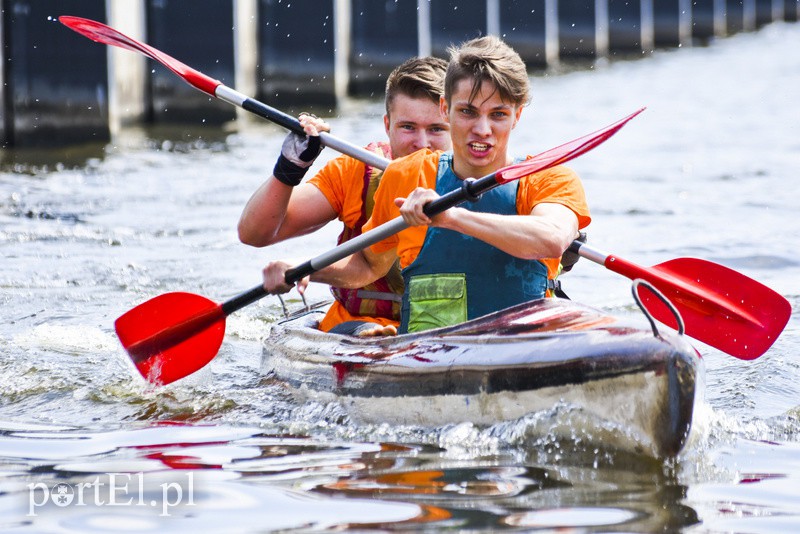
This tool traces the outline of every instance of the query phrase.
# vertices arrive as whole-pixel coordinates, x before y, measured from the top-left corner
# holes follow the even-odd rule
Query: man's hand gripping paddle
[[[159,384],[169,384],[200,369],[216,356],[223,340],[226,316],[268,295],[263,286],[259,285],[223,303],[219,304],[199,295],[181,292],[163,294],[135,307],[117,319],[115,326],[119,339],[139,371],[148,381]],[[643,110],[639,110],[627,117],[596,132],[544,152],[522,162],[504,168],[477,180],[465,182],[465,186],[442,196],[425,207],[425,214],[432,216],[500,185],[569,161],[592,149],[612,136],[625,124]],[[406,228],[406,224],[400,216],[343,244],[286,272],[285,280],[290,285],[315,272]]]
[[[630,279],[640,278],[650,282],[671,300],[683,317],[688,335],[741,359],[756,359],[772,345],[788,321],[792,308],[786,299],[762,284],[726,267],[697,258],[677,258],[649,268],[639,266],[613,255],[607,255],[576,241],[570,246],[574,252]],[[227,315],[267,295],[259,286],[222,304],[217,304],[201,296],[187,293],[169,293],[152,299],[129,311],[115,322],[118,335],[142,375],[155,383],[168,384],[201,368],[216,355],[221,344]],[[119,47],[142,54],[161,63],[197,89],[228,102],[301,134],[303,130],[296,119],[234,90],[148,45],[131,38],[104,24],[84,18],[65,16],[58,19],[73,30],[97,42]],[[569,161],[603,142],[640,111],[594,134],[580,138],[466,185],[464,189],[449,194],[428,205],[426,213],[434,215],[463,201],[471,195],[477,196],[494,186]],[[396,219],[335,249],[287,272],[287,282],[294,283],[309,274],[403,229],[402,219]],[[389,162],[364,149],[323,132],[323,144],[379,168],[385,168]],[[645,291],[640,296],[648,310],[663,323],[674,326],[675,321],[667,307]]]

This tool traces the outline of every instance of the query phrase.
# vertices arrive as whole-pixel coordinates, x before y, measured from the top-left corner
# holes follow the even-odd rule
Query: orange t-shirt
[[[343,155],[330,161],[314,176],[307,182],[318,188],[338,215],[338,219],[345,225],[351,228],[357,224],[362,214],[363,195],[365,164],[349,156]],[[345,321],[367,321],[382,325],[400,325],[397,321],[381,317],[356,316],[351,314],[341,303],[335,300],[318,327],[323,331],[328,331],[335,326]]]
[[[401,214],[394,203],[394,198],[405,198],[417,187],[435,189],[440,152],[424,150],[396,160],[385,171],[374,197],[375,203],[371,219],[362,227],[365,232],[397,217]],[[573,211],[578,218],[579,229],[586,227],[591,221],[583,187],[577,174],[567,167],[558,166],[547,170],[521,178],[517,194],[516,208],[519,215],[528,215],[539,203],[554,203],[563,205]],[[424,242],[427,226],[418,226],[408,228],[373,245],[371,249],[377,255],[396,248],[402,269],[411,264],[417,256]],[[548,277],[553,278],[557,275],[560,258],[542,259],[548,269]]]

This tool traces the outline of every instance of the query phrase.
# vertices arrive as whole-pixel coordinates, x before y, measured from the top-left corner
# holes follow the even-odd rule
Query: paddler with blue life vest
[[[259,247],[270,245],[292,237],[307,234],[338,218],[344,225],[339,244],[360,234],[362,226],[371,216],[373,194],[381,181],[382,171],[346,155],[334,159],[309,180],[300,182],[322,149],[318,132],[330,130],[325,121],[308,114],[301,114],[299,118],[307,136],[290,133],[286,138],[272,175],[252,196],[243,210],[238,227],[239,237],[243,243]],[[384,125],[389,142],[373,142],[366,148],[388,159],[405,156],[422,149],[445,150],[450,148],[449,126],[441,115],[439,108],[447,62],[438,57],[410,58],[391,72],[386,81]],[[351,327],[359,326],[362,334],[368,329],[362,326],[365,322],[377,334],[394,332],[399,323],[403,281],[398,267],[394,266],[375,280],[356,288],[331,287],[335,300],[320,325],[321,330],[352,334]]]
[[[335,264],[311,275],[311,280],[342,287],[359,287],[384,275],[399,258],[405,282],[400,332],[413,332],[462,322],[512,305],[547,296],[559,271],[560,257],[591,219],[581,181],[575,172],[561,165],[487,191],[476,203],[466,203],[430,218],[422,212],[425,204],[458,187],[465,178],[480,178],[515,162],[508,154],[508,140],[529,100],[529,80],[524,62],[514,50],[494,35],[473,39],[451,50],[440,109],[450,128],[452,152],[421,151],[397,160],[386,170],[374,198],[375,207],[363,230],[374,228],[400,215],[410,227]],[[290,264],[275,260],[264,268],[264,288],[272,294],[290,290],[283,277]],[[309,282],[306,278],[297,285],[302,291]]]

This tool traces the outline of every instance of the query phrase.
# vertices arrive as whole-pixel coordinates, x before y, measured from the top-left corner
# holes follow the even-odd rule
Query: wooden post
[[[234,0],[234,39],[235,61],[235,89],[244,94],[253,96],[257,94],[258,46],[258,0]],[[252,121],[257,120],[254,115],[236,106],[236,121]]]
[[[141,122],[146,118],[148,106],[145,91],[149,77],[146,70],[147,62],[145,56],[116,47],[107,47],[109,66],[109,127],[112,137],[119,133],[125,126]],[[107,9],[109,16],[109,24],[123,33],[139,40],[145,40],[145,12],[143,0],[107,0]]]

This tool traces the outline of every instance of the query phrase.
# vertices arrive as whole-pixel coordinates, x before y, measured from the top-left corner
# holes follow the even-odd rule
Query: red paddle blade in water
[[[58,21],[78,33],[96,42],[118,47],[145,55],[161,63],[196,88],[215,97],[215,91],[221,82],[201,73],[168,55],[146,44],[129,37],[114,29],[102,23],[88,19],[72,16],[61,16]]]
[[[712,262],[695,258],[676,258],[649,268],[638,267],[620,258],[610,256],[605,263],[609,269],[632,278],[642,278],[651,283],[675,305],[684,320],[686,334],[740,359],[749,360],[757,358],[767,351],[783,330],[791,315],[791,306],[786,298],[764,285],[734,270]],[[644,288],[639,287],[639,295],[647,309],[655,318],[673,328],[677,328],[677,322],[672,313],[663,303]]]
[[[191,374],[206,365],[217,353],[223,340],[225,329],[225,315],[220,305],[204,297],[190,293],[174,292],[155,297],[132,309],[116,320],[115,327],[118,337],[141,375],[151,383],[165,385]]]
[[[495,173],[497,183],[502,184],[519,179],[530,174],[559,165],[575,158],[591,150],[604,142],[618,131],[629,121],[646,109],[642,108],[628,116],[604,128],[538,154],[520,163],[503,168]]]

